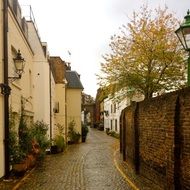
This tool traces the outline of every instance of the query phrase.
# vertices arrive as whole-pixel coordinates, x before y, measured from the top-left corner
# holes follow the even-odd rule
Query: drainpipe
[[[49,89],[50,103],[49,101],[50,105],[50,140],[52,140],[52,95],[51,97],[52,93],[52,91],[51,87],[52,89],[51,82],[51,64],[49,60]]]
[[[65,88],[65,141],[67,146],[68,142],[68,127],[67,124],[68,126],[67,117],[67,83],[66,81]]]
[[[9,176],[9,167],[10,169],[9,160],[9,96],[10,92],[8,92],[4,94],[4,149],[5,157],[4,155],[5,161],[5,178],[8,178]],[[4,64],[4,85],[8,87],[9,89],[8,82],[8,0],[3,0],[3,38],[3,46]]]

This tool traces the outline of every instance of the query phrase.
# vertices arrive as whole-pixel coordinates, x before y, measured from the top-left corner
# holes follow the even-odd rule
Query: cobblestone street
[[[116,145],[118,141],[112,137],[108,136],[103,132],[91,128],[87,138],[87,142],[75,145],[69,145],[68,149],[64,153],[60,154],[52,155],[48,155],[42,165],[37,167],[20,183],[19,190],[72,190],[125,190],[130,189],[127,184],[125,180],[121,175],[114,165],[114,160],[113,155]]]

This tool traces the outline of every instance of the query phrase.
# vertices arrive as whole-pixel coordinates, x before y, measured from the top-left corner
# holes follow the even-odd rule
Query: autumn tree
[[[148,6],[142,6],[139,12],[134,12],[131,20],[127,25],[123,25],[120,29],[120,33],[111,37],[111,41],[110,45],[111,49],[111,53],[103,56],[104,61],[101,65],[101,73],[98,77],[100,86],[108,91],[109,94],[121,91],[126,95],[126,93],[141,93],[147,98],[152,97],[153,93],[178,89],[185,85],[185,73],[184,52],[179,45],[179,41],[175,35],[175,30],[179,25],[179,21],[175,18],[173,13],[169,13],[167,7],[163,8],[158,8],[154,10],[148,9]]]

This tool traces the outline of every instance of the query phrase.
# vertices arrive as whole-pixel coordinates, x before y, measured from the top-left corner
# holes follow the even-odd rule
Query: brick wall
[[[180,116],[179,120],[180,124],[180,129],[181,135],[180,133],[181,143],[181,169],[180,167],[181,178],[182,184],[183,182],[184,189],[190,189],[190,90],[188,89],[184,90],[186,91],[182,91],[182,93],[180,93],[179,101],[180,105]]]
[[[123,157],[137,173],[151,179],[153,183],[157,183],[164,189],[190,189],[190,88],[186,88],[186,89],[167,94],[138,103],[134,103],[129,107],[128,107],[122,112],[121,123],[121,145]]]

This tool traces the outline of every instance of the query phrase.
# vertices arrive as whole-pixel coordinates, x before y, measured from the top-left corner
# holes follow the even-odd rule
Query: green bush
[[[23,129],[24,133],[21,134],[21,130],[19,134],[18,133],[16,129],[16,126],[19,124],[19,127],[21,127],[25,128],[27,126],[23,125],[22,126],[22,122],[20,119],[20,123],[16,118],[16,114],[13,114],[12,110],[10,107],[9,114],[9,145],[10,163],[12,164],[19,163],[24,160],[24,159],[29,151],[30,151],[28,147],[29,147],[29,143],[27,142],[22,141],[19,139],[23,136],[24,141],[29,140],[27,133],[26,135],[27,127],[24,131]]]
[[[30,128],[28,128],[27,124],[24,118],[23,114],[21,114],[21,116],[19,124],[19,145],[21,150],[26,154],[29,154],[27,153],[31,152],[32,148],[32,138],[33,138],[31,133]]]
[[[45,154],[45,150],[50,146],[50,142],[47,137],[47,134],[48,126],[45,122],[41,121],[37,121],[32,125],[31,129],[31,133],[32,139],[36,141],[39,145],[41,151],[40,152],[40,157],[43,157]]]
[[[59,135],[57,135],[54,140],[55,144],[55,146],[56,144],[58,148],[63,150],[65,147],[65,141],[63,136]]]
[[[120,138],[119,134],[114,131],[111,131],[110,130],[106,131],[107,134],[118,139]]]
[[[66,146],[64,136],[64,126],[58,123],[56,126],[57,126],[57,134],[53,140],[53,144],[57,146],[58,149],[61,149],[62,152],[65,147]]]
[[[82,124],[82,136],[87,136],[88,132],[89,132],[89,130],[87,126],[88,125]]]
[[[80,139],[80,135],[81,137],[80,133],[76,132],[74,126],[75,128],[75,121],[73,120],[69,123],[68,132],[68,136],[70,140],[71,143],[78,143]]]
[[[22,161],[26,158],[28,154],[36,154],[38,153],[33,151],[38,151],[40,148],[40,155],[41,159],[45,154],[45,149],[50,145],[47,136],[48,125],[43,122],[44,121],[39,121],[35,122],[30,128],[27,124],[23,113],[24,107],[22,106],[20,119],[16,120],[15,117],[16,119],[17,114],[14,115],[11,108],[10,107],[9,114],[9,147],[10,161],[12,164],[21,162]],[[18,129],[17,131],[17,127],[18,125]]]

